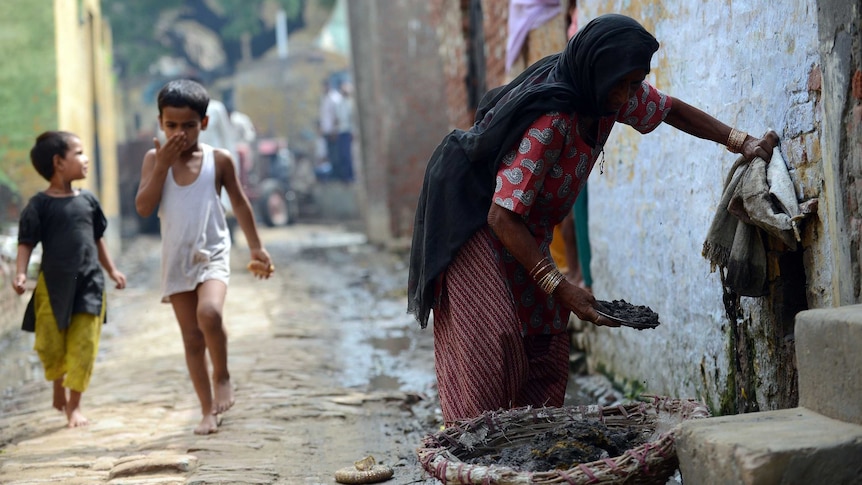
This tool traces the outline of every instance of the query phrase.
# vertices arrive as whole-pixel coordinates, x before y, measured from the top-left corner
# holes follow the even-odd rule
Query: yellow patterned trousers
[[[51,307],[46,284],[43,276],[40,272],[34,294],[34,305],[36,321],[34,349],[37,353],[43,365],[46,380],[53,381],[64,377],[63,387],[79,392],[84,392],[88,387],[97,355],[105,309],[104,296],[101,315],[78,313],[72,315],[70,326],[66,329],[59,330]]]

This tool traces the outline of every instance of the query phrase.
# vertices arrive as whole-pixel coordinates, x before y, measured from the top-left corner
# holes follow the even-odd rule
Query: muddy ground
[[[202,437],[191,433],[199,418],[197,404],[186,372],[180,335],[169,306],[158,302],[158,238],[143,235],[128,242],[117,263],[130,279],[127,290],[109,292],[109,323],[104,327],[100,355],[91,385],[84,398],[84,410],[92,422],[87,428],[65,429],[65,417],[51,408],[50,385],[41,379],[41,369],[30,348],[32,336],[17,332],[2,338],[0,426],[0,482],[7,484],[65,483],[70,484],[194,484],[239,483],[332,484],[334,471],[368,455],[395,469],[393,484],[437,484],[419,467],[414,453],[422,437],[440,428],[441,420],[435,393],[431,329],[422,332],[405,310],[406,254],[384,250],[365,244],[362,236],[339,227],[302,225],[261,231],[278,270],[270,281],[255,281],[244,269],[248,254],[240,237],[233,251],[233,272],[225,313],[229,336],[230,365],[237,398],[236,406],[225,414],[218,434]],[[570,388],[569,404],[591,402],[574,383]]]

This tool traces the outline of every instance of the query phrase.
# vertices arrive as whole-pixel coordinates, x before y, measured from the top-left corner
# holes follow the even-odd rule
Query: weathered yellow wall
[[[116,148],[117,140],[114,82],[111,67],[111,38],[109,25],[101,18],[99,0],[54,0],[56,33],[55,40],[57,59],[58,128],[76,133],[80,137],[91,162],[90,174],[80,185],[93,191],[98,195],[104,211],[109,220],[108,242],[112,247],[119,248],[119,212],[118,177]]]
[[[111,217],[119,213],[117,198],[116,115],[114,82],[111,67],[111,37],[108,25],[102,22],[98,0],[3,0],[0,4],[0,29],[3,46],[0,50],[0,62],[4,67],[0,80],[3,88],[0,100],[5,115],[0,123],[0,161],[3,171],[19,191],[24,203],[38,191],[44,189],[46,183],[32,168],[29,161],[29,151],[37,135],[43,131],[58,129],[72,132],[81,137],[91,161],[90,176],[80,184],[99,195],[106,214]],[[47,7],[52,4],[54,8],[52,17]],[[98,132],[98,155],[96,138]]]
[[[0,213],[0,225],[16,225],[18,212],[36,192],[46,189],[47,183],[31,166],[28,153],[37,135],[45,130],[63,130],[75,133],[81,138],[91,162],[89,178],[75,185],[90,189],[98,195],[109,223],[106,239],[114,256],[120,249],[120,235],[116,143],[116,125],[115,92],[111,66],[111,31],[101,18],[99,0],[0,0],[0,105],[4,109],[0,121],[0,182],[17,192],[17,200]],[[22,299],[10,292],[0,294],[0,333],[18,327],[20,320]],[[10,260],[4,259],[0,268],[0,282],[6,288],[12,269]]]
[[[93,112],[92,108],[93,102],[92,74],[89,51],[90,44],[85,27],[81,20],[88,17],[79,11],[78,2],[74,0],[55,0],[55,42],[57,69],[56,87],[58,95],[58,128],[75,133],[81,138],[85,150],[92,162],[95,158],[94,147],[94,126],[92,120]],[[91,166],[88,179],[81,182],[82,186],[98,192],[95,182],[96,167]]]
[[[23,204],[36,191],[44,189],[46,182],[33,169],[29,160],[29,151],[37,134],[57,126],[57,96],[55,88],[56,68],[54,42],[54,23],[49,0],[2,0],[0,4],[0,78],[0,104],[4,113],[0,118],[0,180],[13,191],[20,193],[19,202]],[[12,224],[17,220],[17,207],[4,210],[0,215],[0,222]]]

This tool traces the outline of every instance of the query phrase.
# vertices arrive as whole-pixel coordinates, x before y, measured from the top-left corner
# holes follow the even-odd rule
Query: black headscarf
[[[650,61],[658,46],[657,40],[633,19],[618,14],[607,14],[594,19],[570,39],[564,51],[538,61],[509,83],[488,92],[483,98],[477,111],[474,125],[468,131],[454,130],[445,137],[433,154],[428,163],[415,217],[410,259],[408,287],[408,312],[413,313],[422,327],[426,327],[433,302],[436,278],[444,271],[462,245],[486,223],[495,185],[495,179],[501,159],[538,117],[553,110],[592,117],[607,116],[602,107],[611,88],[627,74],[637,69],[649,70]]]

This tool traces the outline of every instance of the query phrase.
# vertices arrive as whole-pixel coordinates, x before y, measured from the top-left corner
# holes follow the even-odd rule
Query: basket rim
[[[709,417],[710,413],[706,405],[701,401],[653,395],[642,395],[640,401],[610,406],[593,405],[533,408],[528,406],[506,410],[490,411],[471,419],[460,421],[445,429],[426,436],[417,451],[420,462],[427,472],[444,483],[476,485],[490,483],[510,484],[601,483],[620,483],[638,473],[668,479],[677,466],[675,443],[675,434],[683,421]],[[669,413],[680,420],[670,428],[644,444],[628,449],[619,456],[577,465],[567,470],[523,471],[502,465],[476,465],[463,462],[445,445],[458,435],[485,426],[493,426],[499,418],[514,418],[551,420],[560,417],[572,419],[598,419],[603,423],[612,416],[616,419],[654,419],[660,412]],[[655,483],[665,483],[659,479]]]

